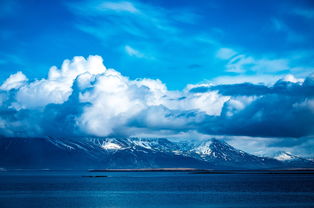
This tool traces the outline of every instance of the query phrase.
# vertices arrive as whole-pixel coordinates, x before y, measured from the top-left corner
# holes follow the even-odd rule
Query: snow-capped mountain
[[[297,163],[301,160],[292,163],[276,159],[255,156],[234,148],[225,142],[213,139],[203,141],[175,142],[165,139],[153,139],[131,138],[124,139],[112,138],[80,138],[72,139],[50,138],[0,138],[0,168],[22,168],[27,169],[39,168],[62,169],[113,168],[174,168],[178,167],[195,168],[220,169],[243,169],[272,168],[289,167],[290,163],[294,167],[314,167],[313,163]]]
[[[314,162],[314,161],[297,156],[291,154],[291,153],[283,151],[279,151],[281,152],[276,153],[274,157],[275,159],[283,162],[289,166],[291,167],[306,166],[313,166]]]
[[[290,153],[282,151],[280,152],[279,152],[273,157],[276,159],[282,161],[288,161],[297,160],[300,158],[296,156],[295,156]]]
[[[223,141],[220,141],[216,139],[210,139],[212,140],[207,140],[203,142],[196,146],[192,149],[190,151],[193,156],[203,160],[210,163],[214,166],[215,165],[228,167],[241,168],[260,168],[273,167],[280,166],[280,164],[277,160],[270,158],[264,157],[260,157],[246,153],[246,152],[239,150],[235,148]]]

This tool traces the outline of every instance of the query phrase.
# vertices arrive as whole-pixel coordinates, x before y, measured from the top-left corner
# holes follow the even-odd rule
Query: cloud
[[[228,48],[221,48],[216,52],[216,57],[223,60],[226,60],[227,62],[225,66],[227,72],[242,73],[249,72],[266,73],[281,72],[279,71],[289,70],[289,63],[287,59],[278,59],[260,58],[258,59],[248,55],[239,53],[232,49]]]
[[[8,90],[20,88],[23,84],[24,85],[27,80],[27,77],[20,71],[16,73],[9,76],[9,78],[0,86],[0,90]]]
[[[260,84],[261,85],[257,85],[250,83],[243,83],[241,84],[224,85],[208,86],[204,86],[196,87],[190,90],[190,92],[194,93],[201,92],[205,92],[209,91],[218,90],[220,94],[231,96],[243,96],[262,95],[270,93],[271,91],[268,87]]]
[[[190,91],[192,93],[213,91],[217,90],[221,94],[227,96],[255,96],[272,94],[292,96],[301,96],[310,97],[314,96],[314,89],[313,84],[308,84],[312,81],[311,76],[307,77],[304,81],[303,79],[298,79],[291,75],[288,75],[283,78],[279,80],[271,86],[266,86],[262,84],[255,84],[247,82],[246,83],[234,84],[207,85],[193,87]]]
[[[272,85],[278,80],[283,77],[281,76],[283,75],[267,74],[261,74],[255,75],[249,74],[251,75],[240,74],[236,74],[238,75],[228,76],[220,76],[210,80],[211,83],[216,85],[227,84],[239,84],[247,82],[255,84],[262,84],[267,86],[271,86]]]
[[[233,103],[226,103],[222,118],[220,120],[221,124],[224,128],[225,133],[232,135],[264,136],[269,137],[300,137],[314,134],[313,133],[314,125],[313,127],[314,117],[310,105],[300,106],[299,105],[308,99],[298,97],[280,96],[271,94],[257,99],[250,103],[250,104],[239,110],[233,106]],[[230,111],[232,116],[228,116]]]
[[[273,27],[273,29],[277,32],[279,32],[283,39],[285,39],[289,42],[296,43],[305,42],[306,38],[307,39],[304,33],[300,33],[300,31],[295,29],[296,28],[291,27],[291,23],[290,25],[289,22],[284,22],[284,20],[283,19],[273,18],[271,20]],[[300,15],[301,15],[296,12],[294,13]],[[298,11],[300,11],[299,9]]]
[[[130,2],[126,2],[127,1],[123,2],[107,2],[101,3],[98,7],[98,9],[103,10],[112,10],[118,12],[124,12],[137,13],[139,12],[137,8]]]
[[[186,72],[188,70],[186,66],[190,65],[192,57],[194,62],[200,65],[206,65],[210,57],[211,49],[217,41],[213,39],[211,34],[201,32],[193,29],[193,34],[191,28],[201,23],[202,20],[197,12],[190,7],[183,4],[178,8],[171,8],[150,2],[133,0],[129,1],[101,1],[95,0],[89,1],[83,0],[83,1],[72,3],[66,3],[66,7],[73,15],[76,21],[74,27],[81,31],[90,35],[106,48],[112,50],[119,58],[119,65],[140,64],[141,70],[145,70],[146,66],[152,66],[149,71],[156,72],[160,67],[169,68],[185,67]],[[142,58],[141,63],[135,63],[140,60],[130,59],[130,55],[133,58]],[[215,33],[213,30],[209,33]]]
[[[65,60],[60,69],[54,66],[50,68],[47,78],[30,80],[21,72],[10,76],[1,86],[1,101],[6,104],[1,107],[3,111],[0,115],[2,120],[3,134],[12,136],[18,131],[17,135],[25,134],[40,135],[60,134],[60,136],[69,135],[92,135],[97,136],[120,135],[129,135],[137,132],[133,129],[140,129],[144,131],[151,131],[183,129],[197,117],[196,111],[203,112],[199,114],[219,115],[223,104],[227,97],[219,95],[215,92],[211,92],[199,94],[192,94],[185,92],[168,91],[166,86],[159,80],[145,79],[130,80],[113,69],[108,69],[103,65],[101,56],[91,56],[86,59],[82,57],[75,57],[71,60]],[[62,133],[65,126],[70,130]],[[136,118],[141,118],[142,125],[138,122]]]
[[[230,72],[241,73],[246,72],[244,71],[250,70],[250,68],[254,65],[255,61],[252,57],[250,57],[243,55],[237,55],[229,60],[226,66],[226,71]]]
[[[134,56],[140,58],[144,57],[144,54],[143,54],[137,50],[128,45],[126,45],[125,48],[126,53],[131,56]]]
[[[277,153],[281,151],[291,152],[294,155],[305,157],[313,157],[312,153],[313,145],[313,137],[289,138],[286,137],[276,138],[254,137],[240,136],[222,136],[222,139],[226,140],[228,143],[237,148],[256,155],[272,157]]]
[[[51,103],[60,104],[64,103],[72,93],[72,86],[75,79],[81,74],[87,73],[91,75],[96,75],[102,73],[107,69],[102,65],[102,58],[98,56],[90,56],[87,61],[82,57],[75,57],[72,62],[65,60],[62,65],[61,69],[57,69],[56,67],[51,67],[48,73],[48,78],[44,79],[36,80],[25,85],[21,85],[16,93],[16,102],[11,105],[17,108],[28,108],[41,107]],[[3,83],[10,81],[10,78]]]
[[[295,11],[294,9],[294,13],[297,15],[301,15],[300,16],[310,19],[313,19],[314,17],[314,9],[296,9]]]
[[[273,26],[276,31],[284,31],[288,30],[287,26],[281,21],[280,20],[276,18],[272,18],[271,21]]]
[[[304,81],[296,82],[290,82],[291,78],[278,80],[274,85],[270,87],[248,83],[229,85],[203,86],[190,89],[191,93],[204,92],[218,90],[219,94],[226,96],[231,96],[231,99],[225,102],[220,116],[213,117],[209,117],[203,122],[204,126],[201,132],[211,134],[245,135],[250,136],[277,137],[299,137],[313,135],[314,131],[314,121],[313,106],[314,94],[313,75],[309,75]]]
[[[275,72],[280,71],[287,70],[289,69],[288,60],[284,59],[271,59],[273,60],[265,59],[259,59],[258,61],[257,59],[251,69],[255,71],[271,72]]]
[[[50,68],[47,78],[30,80],[21,72],[12,75],[1,85],[0,94],[0,134],[7,136],[60,136],[64,137],[83,136],[121,136],[125,137],[137,135],[184,135],[191,131],[195,135],[232,135],[260,137],[299,137],[310,136],[314,134],[314,76],[310,75],[305,79],[297,79],[291,75],[283,78],[270,86],[250,83],[230,84],[207,84],[189,85],[182,91],[171,91],[159,80],[145,78],[132,80],[113,69],[105,68],[101,56],[91,56],[86,59],[82,57],[75,57],[71,60],[65,60],[60,69],[54,66]]]
[[[221,59],[227,60],[231,58],[233,56],[237,54],[238,53],[233,50],[229,48],[220,48],[217,53],[216,56]]]
[[[143,41],[148,44],[151,38],[157,39],[161,39],[177,32],[177,28],[173,24],[172,12],[169,11],[160,7],[156,7],[146,3],[138,1],[125,1],[117,2],[92,0],[94,1],[83,1],[79,3],[71,4],[66,4],[70,11],[79,17],[77,27],[82,30],[96,36],[104,41],[114,37],[115,39],[117,34],[124,34],[124,37],[129,37],[128,40],[132,40],[132,42]],[[182,13],[178,11],[177,17]],[[118,41],[123,43],[126,41],[120,40]],[[91,17],[94,21],[90,21]],[[182,15],[186,15],[183,12]],[[111,31],[108,31],[109,27]],[[99,32],[102,35],[98,35]]]

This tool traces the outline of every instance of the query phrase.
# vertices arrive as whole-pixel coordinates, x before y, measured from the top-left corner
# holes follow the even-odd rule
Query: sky
[[[57,0],[53,1],[33,0],[0,0],[0,135],[14,137],[39,137],[43,136],[66,137],[92,136],[139,137],[205,138],[214,137],[226,140],[235,146],[255,154],[271,154],[279,149],[314,158],[314,1],[265,0],[261,1],[204,0],[190,1],[145,0],[117,1],[95,0]]]

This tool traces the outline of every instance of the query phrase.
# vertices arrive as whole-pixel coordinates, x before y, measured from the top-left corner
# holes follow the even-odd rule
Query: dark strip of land
[[[188,172],[203,171],[207,171],[207,169],[203,169],[187,168],[145,168],[141,169],[98,169],[88,170],[91,172]]]
[[[83,176],[81,177],[90,178],[102,178],[107,177],[109,176],[97,175],[96,176],[90,175],[86,175],[88,176]]]
[[[216,170],[206,169],[184,168],[144,168],[142,169],[100,169],[88,170],[91,172],[188,172],[192,174],[314,174],[314,169],[285,169],[263,170]]]
[[[209,171],[198,171],[190,173],[192,174],[314,174],[314,171],[312,170],[256,170],[230,170],[224,171],[213,170]]]

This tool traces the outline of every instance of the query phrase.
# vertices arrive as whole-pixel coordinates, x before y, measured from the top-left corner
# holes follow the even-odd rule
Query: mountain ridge
[[[282,168],[301,168],[314,167],[314,162],[303,158],[299,160],[292,161],[282,161],[274,158],[262,157],[256,156],[237,149],[225,142],[213,138],[197,142],[185,141],[177,142],[169,140],[165,138],[128,138],[124,139],[120,138],[105,138],[95,137],[76,139],[67,139],[46,137],[48,138],[0,138],[0,168],[23,168],[27,169],[38,168],[60,169],[65,168],[75,169],[120,168],[196,168],[219,169],[259,169]]]

